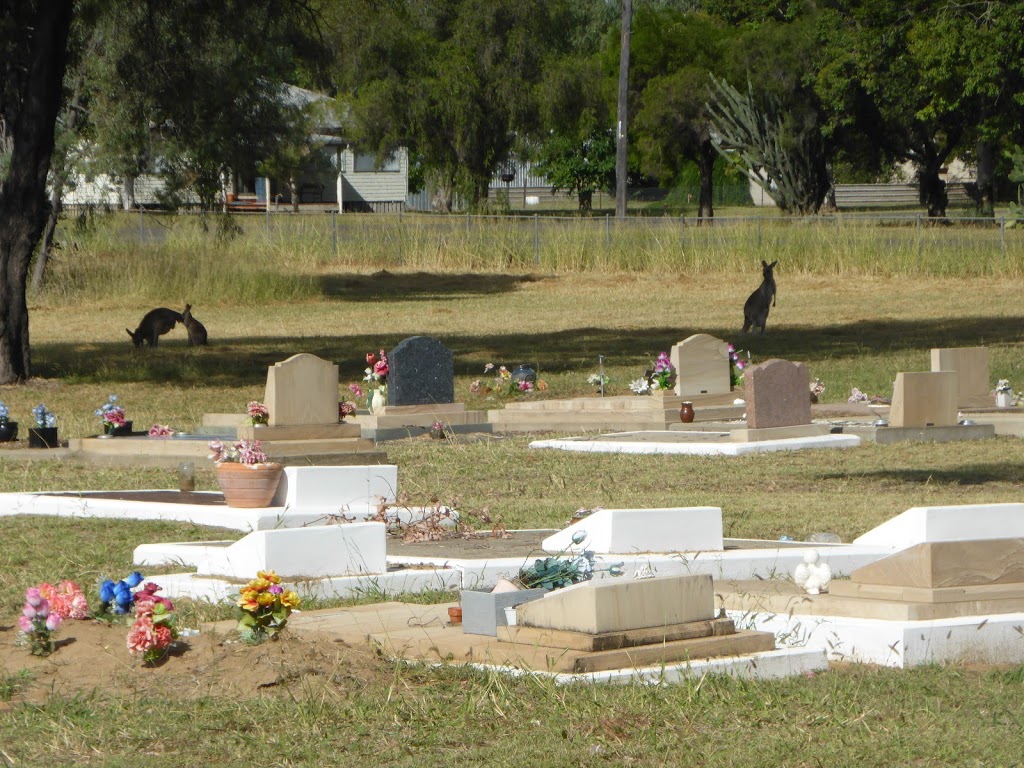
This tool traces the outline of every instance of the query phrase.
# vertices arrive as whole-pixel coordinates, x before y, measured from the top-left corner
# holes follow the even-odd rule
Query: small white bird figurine
[[[797,565],[794,574],[794,580],[797,585],[805,589],[808,594],[816,595],[827,591],[831,578],[831,569],[827,563],[819,562],[820,558],[818,550],[811,550],[804,557],[804,562]]]

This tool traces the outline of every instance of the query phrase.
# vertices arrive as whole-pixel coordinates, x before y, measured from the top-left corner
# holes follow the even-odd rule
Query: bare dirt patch
[[[65,621],[55,635],[59,648],[47,657],[33,657],[25,647],[18,645],[18,627],[0,624],[0,675],[11,681],[24,669],[30,678],[17,689],[10,702],[42,702],[52,695],[70,696],[94,692],[115,696],[150,696],[172,691],[175,698],[226,697],[237,699],[286,694],[313,681],[348,688],[378,684],[389,675],[386,663],[367,646],[354,647],[327,635],[308,632],[298,633],[284,632],[275,639],[256,646],[243,643],[230,635],[207,632],[177,639],[168,657],[151,667],[129,653],[125,644],[128,626],[117,624],[111,625],[91,620]]]

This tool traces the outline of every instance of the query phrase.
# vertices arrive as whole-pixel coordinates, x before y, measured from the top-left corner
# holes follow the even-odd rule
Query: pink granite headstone
[[[809,375],[806,365],[779,359],[773,359],[746,369],[744,377],[748,429],[757,429],[805,425],[811,423],[809,387]]]

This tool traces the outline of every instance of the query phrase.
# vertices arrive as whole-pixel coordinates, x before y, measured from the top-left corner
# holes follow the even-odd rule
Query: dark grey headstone
[[[454,403],[454,372],[453,355],[443,344],[434,338],[423,336],[415,336],[402,340],[388,355],[389,370],[387,381],[388,405],[399,406]]]

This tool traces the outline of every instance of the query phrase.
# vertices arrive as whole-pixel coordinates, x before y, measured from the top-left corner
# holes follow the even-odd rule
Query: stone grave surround
[[[733,398],[731,384],[731,367],[728,343],[707,334],[695,334],[672,346],[669,359],[676,370],[675,394],[691,401],[718,402],[731,403]]]
[[[452,353],[439,341],[429,336],[414,336],[403,340],[391,350],[388,356],[389,370],[387,382],[388,392],[388,405],[403,406],[450,404],[454,402],[454,365]]]
[[[958,425],[958,412],[957,407],[959,374],[953,371],[939,372],[899,372],[896,378],[889,418],[890,428],[952,427]]]
[[[959,408],[967,408],[990,407],[994,405],[990,391],[989,372],[989,350],[985,347],[971,347],[967,348],[936,348],[931,350],[931,372],[955,372],[957,376],[958,393],[956,403]]]
[[[732,430],[731,437],[733,441],[746,442],[827,435],[830,429],[828,425],[815,425],[811,423],[811,409],[808,372],[806,364],[777,359],[773,359],[747,368],[744,375],[747,429]]]
[[[411,431],[425,432],[436,421],[444,422],[446,429],[472,429],[471,425],[486,425],[486,413],[482,411],[466,411],[464,404],[454,402],[454,363],[452,353],[439,340],[426,336],[414,336],[402,340],[388,354],[389,372],[387,378],[387,405],[374,414],[359,417],[358,421],[367,435],[379,438],[407,436]]]

